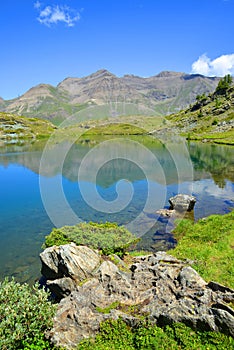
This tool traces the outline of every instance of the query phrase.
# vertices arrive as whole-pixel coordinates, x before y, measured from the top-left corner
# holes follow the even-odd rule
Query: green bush
[[[210,332],[203,332],[195,331],[188,327],[182,324],[175,324],[161,328],[158,327],[149,323],[144,323],[138,327],[134,328],[129,328],[124,322],[120,319],[116,321],[109,320],[100,325],[100,330],[95,339],[91,339],[85,340],[78,345],[77,350],[105,350],[109,349],[116,350],[149,350],[153,349],[158,350],[176,350],[180,349],[195,350],[224,350],[233,349],[234,345],[234,339],[220,333]]]
[[[45,247],[49,247],[55,245],[61,245],[73,242],[78,245],[86,245],[92,248],[102,250],[103,254],[108,255],[114,253],[122,256],[130,245],[138,241],[135,236],[122,226],[118,226],[116,223],[110,223],[108,222],[99,224],[91,222],[89,223],[82,222],[74,226],[65,226],[58,229],[54,228],[50,234],[45,238]]]
[[[218,120],[216,119],[214,119],[212,123],[212,125],[217,125],[218,124]]]
[[[45,336],[45,332],[51,328],[52,324],[52,320],[55,310],[55,305],[52,305],[48,300],[48,294],[42,289],[39,290],[37,284],[32,288],[26,284],[20,284],[12,280],[5,279],[3,282],[0,282],[0,350],[23,349],[27,350],[30,349],[38,350],[45,349],[51,349],[53,348]]]

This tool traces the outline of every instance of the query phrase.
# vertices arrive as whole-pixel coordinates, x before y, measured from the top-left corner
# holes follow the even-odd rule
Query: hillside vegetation
[[[12,144],[23,143],[26,141],[34,141],[42,138],[47,137],[55,130],[55,126],[48,121],[35,118],[28,118],[8,113],[0,112],[0,143],[7,144]]]
[[[129,111],[121,109],[115,111],[116,105],[111,105],[106,109],[103,104],[99,105],[91,97],[92,103],[87,104],[87,100],[79,99],[75,93],[79,90],[83,94],[80,87],[81,81],[91,87],[90,94],[87,98],[99,93],[98,103],[103,103],[100,98],[104,96],[98,92],[98,86],[116,84],[116,89],[121,86],[124,94],[125,89],[123,84],[130,84],[139,92],[138,87],[152,81],[166,88],[169,81],[177,82],[178,77],[187,82],[192,82],[199,92],[197,79],[201,82],[207,82],[204,77],[197,77],[172,74],[160,75],[153,78],[144,79],[139,77],[125,77],[117,84],[118,78],[108,72],[103,71],[82,79],[67,79],[59,85],[57,89],[43,84],[30,90],[21,98],[14,100],[13,106],[18,106],[15,110],[16,114],[24,114],[27,118],[1,112],[0,139],[12,144],[22,139],[32,139],[39,138],[52,133],[56,127],[49,123],[40,119],[31,118],[34,114],[50,119],[57,125],[65,118],[65,122],[60,125],[55,137],[57,141],[64,139],[78,137],[85,134],[89,139],[91,135],[141,135],[145,134],[156,135],[179,134],[193,140],[212,141],[218,143],[234,144],[234,88],[231,76],[226,76],[218,81],[211,80],[216,87],[213,93],[205,89],[200,89],[202,94],[196,96],[196,101],[186,109],[174,114],[162,116],[166,111],[158,114],[156,106],[150,107],[147,101],[144,101],[148,115],[145,115],[143,109],[141,115],[131,107]],[[163,103],[169,104],[170,96],[161,94],[155,92],[153,95],[157,102],[164,97]],[[126,101],[125,107],[135,99]],[[70,94],[73,99],[69,108],[69,103]],[[4,101],[5,110],[8,103]],[[60,111],[67,109],[65,114]],[[61,113],[56,112],[57,107]],[[44,94],[46,98],[40,98]]]
[[[228,75],[221,79],[214,93],[207,95],[203,94],[201,95],[197,95],[196,102],[187,109],[167,117],[167,120],[171,122],[176,128],[179,133],[192,140],[212,141],[216,143],[234,144],[234,88],[231,77]]]
[[[211,141],[216,143],[234,145],[234,88],[231,77],[225,76],[219,83],[213,93],[197,95],[195,103],[190,105],[188,108],[177,113],[162,117],[157,115],[152,116],[126,115],[107,118],[104,120],[92,119],[86,120],[81,123],[76,123],[76,119],[71,119],[69,122],[63,123],[56,134],[56,139],[63,139],[67,137],[78,137],[82,135],[90,139],[91,136],[100,135],[143,135],[147,134],[155,136],[173,135],[178,134],[185,137],[189,140]]]

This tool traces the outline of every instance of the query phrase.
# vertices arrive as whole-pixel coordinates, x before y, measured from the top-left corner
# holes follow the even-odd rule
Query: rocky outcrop
[[[93,276],[93,273],[100,263],[100,258],[99,253],[85,246],[77,246],[73,243],[59,246],[53,246],[46,249],[40,254],[42,265],[41,273],[47,280],[47,284],[55,296],[59,299],[63,298],[65,296],[70,294],[71,290],[74,290],[79,283],[84,280]]]
[[[116,258],[107,257],[101,262],[97,253],[89,249],[90,257],[86,256],[89,266],[88,271],[89,278],[77,283],[75,276],[80,280],[80,267],[78,263],[78,274],[74,273],[74,268],[61,269],[62,262],[56,257],[62,257],[61,251],[68,253],[76,251],[75,261],[80,261],[77,255],[80,251],[83,258],[83,249],[88,253],[87,247],[76,247],[72,244],[66,246],[49,248],[49,254],[51,258],[44,259],[47,263],[51,262],[51,269],[48,264],[44,271],[53,271],[53,276],[59,279],[61,286],[64,282],[69,288],[69,294],[59,302],[57,313],[54,319],[54,326],[50,333],[50,337],[55,344],[72,350],[83,338],[94,336],[99,329],[100,322],[110,319],[116,319],[120,317],[133,328],[138,325],[142,316],[156,324],[161,325],[169,324],[173,322],[183,322],[195,329],[219,331],[234,336],[234,311],[227,305],[234,300],[234,291],[214,282],[206,283],[193,268],[189,266],[189,261],[183,262],[164,252],[159,252],[150,255],[133,258],[131,264],[127,266]],[[74,261],[68,255],[63,261]],[[68,277],[74,282],[69,285],[66,280]],[[62,277],[61,271],[67,271]],[[50,283],[57,284],[56,280]],[[73,268],[77,264],[72,264]],[[93,258],[93,267],[91,262]]]

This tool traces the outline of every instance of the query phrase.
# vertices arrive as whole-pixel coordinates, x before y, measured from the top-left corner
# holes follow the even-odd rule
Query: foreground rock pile
[[[60,301],[54,321],[54,325],[50,335],[54,343],[69,349],[74,348],[83,338],[94,336],[99,329],[100,322],[110,319],[124,318],[125,322],[134,327],[138,324],[142,316],[159,325],[169,324],[174,321],[183,322],[195,329],[219,331],[234,336],[234,311],[227,304],[234,301],[234,291],[214,282],[207,283],[200,277],[196,271],[189,266],[189,262],[183,262],[163,252],[158,252],[154,254],[134,258],[128,266],[116,256],[101,258],[98,252],[84,246],[77,246],[72,243],[67,245],[47,248],[41,255],[42,267],[42,272],[48,280],[48,285]]]

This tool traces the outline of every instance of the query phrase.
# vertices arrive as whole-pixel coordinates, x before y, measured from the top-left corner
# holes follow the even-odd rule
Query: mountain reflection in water
[[[61,225],[74,223],[67,214],[57,190],[58,183],[62,186],[63,194],[69,207],[77,218],[86,221],[111,221],[126,225],[133,233],[142,238],[138,248],[159,250],[171,248],[176,243],[171,232],[172,226],[159,219],[155,212],[163,206],[168,206],[168,199],[179,192],[193,194],[197,199],[193,215],[195,220],[216,213],[223,214],[234,208],[233,196],[234,190],[234,147],[195,143],[184,144],[180,141],[170,142],[162,142],[141,137],[128,140],[115,137],[115,141],[106,144],[105,152],[99,152],[89,159],[88,155],[91,150],[99,145],[100,139],[90,141],[84,140],[79,144],[72,144],[68,141],[49,147],[46,156],[46,162],[40,165],[44,144],[37,144],[25,146],[14,146],[1,148],[0,161],[0,174],[1,178],[0,187],[1,200],[0,233],[1,238],[0,257],[0,279],[7,275],[13,275],[20,281],[33,282],[40,274],[40,262],[38,257],[44,238],[55,225],[51,220],[43,205],[39,184],[39,172],[40,182],[53,207],[52,220],[55,214]],[[100,211],[92,208],[82,196],[81,190],[87,190],[90,196],[95,193],[110,206],[110,212]],[[118,195],[123,196],[123,203],[131,191],[131,200],[120,211],[111,211],[111,204],[118,199]],[[145,208],[149,187],[153,193],[149,205]],[[84,168],[83,176],[78,179],[78,175],[81,164]],[[94,182],[92,169],[98,169]],[[151,156],[156,158],[156,163],[149,161]],[[122,192],[118,192],[118,185],[122,185]],[[61,154],[64,158],[61,162]]]

